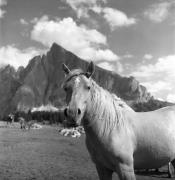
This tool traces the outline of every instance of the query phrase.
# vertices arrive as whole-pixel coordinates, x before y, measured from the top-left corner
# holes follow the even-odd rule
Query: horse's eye
[[[91,87],[89,86],[87,86],[87,88],[89,91]]]
[[[67,92],[68,88],[66,87],[65,86],[64,91]]]

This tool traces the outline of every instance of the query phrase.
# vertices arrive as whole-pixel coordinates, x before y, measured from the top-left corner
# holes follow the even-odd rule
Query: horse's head
[[[86,72],[81,71],[83,70],[77,69],[70,71],[68,67],[64,64],[63,65],[63,69],[66,75],[66,78],[63,84],[63,88],[66,93],[66,98],[67,108],[65,108],[64,113],[68,120],[72,120],[76,123],[75,124],[79,125],[83,122],[81,121],[83,117],[87,106],[88,100],[90,96],[90,91],[92,84],[91,77],[94,71],[94,64],[91,62],[88,67]]]

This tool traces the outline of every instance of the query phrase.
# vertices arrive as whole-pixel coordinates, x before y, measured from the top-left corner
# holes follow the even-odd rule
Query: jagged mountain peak
[[[64,74],[62,70],[62,62],[66,63],[70,69],[80,68],[86,71],[88,64],[88,62],[78,57],[69,51],[68,51],[59,45],[54,42],[50,49],[45,55],[41,56],[36,56],[29,61],[28,65],[24,68],[22,68],[16,72],[13,68],[7,66],[7,71],[9,68],[9,72],[16,75],[17,79],[10,78],[5,82],[2,77],[2,73],[0,70],[0,83],[6,86],[0,86],[0,94],[3,99],[4,100],[0,99],[0,110],[1,108],[0,116],[6,113],[16,109],[20,107],[31,108],[35,106],[51,104],[57,107],[59,107],[65,104],[64,100],[65,96],[61,86],[64,78]],[[104,88],[115,94],[126,101],[127,103],[131,105],[136,102],[147,102],[153,98],[149,92],[147,92],[146,88],[140,85],[138,81],[133,77],[123,77],[116,73],[108,71],[96,66],[96,70],[93,77],[98,84]],[[5,89],[8,88],[8,91]]]
[[[50,50],[51,51],[66,51],[63,47],[54,42],[51,47]]]
[[[14,67],[8,64],[9,65],[6,65],[0,68],[0,71],[5,73],[12,74],[10,73],[15,73],[16,71]]]

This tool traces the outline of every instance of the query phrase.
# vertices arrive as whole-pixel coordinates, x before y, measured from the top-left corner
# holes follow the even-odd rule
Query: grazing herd
[[[14,125],[15,119],[16,117],[16,120],[19,124],[20,125],[20,129],[25,130],[30,130],[31,128],[34,129],[38,129],[42,128],[42,126],[36,123],[38,122],[36,120],[28,119],[30,118],[25,118],[21,116],[15,117],[15,115],[14,114],[10,114],[6,116],[3,118],[3,122],[4,121],[7,123],[7,127],[8,125],[12,126]]]

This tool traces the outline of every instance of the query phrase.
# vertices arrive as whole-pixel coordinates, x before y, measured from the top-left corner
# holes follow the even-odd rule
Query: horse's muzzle
[[[64,112],[65,117],[70,117],[74,119],[75,117],[76,119],[76,117],[81,115],[81,109],[77,108],[77,110],[73,110],[66,108],[65,107]]]

